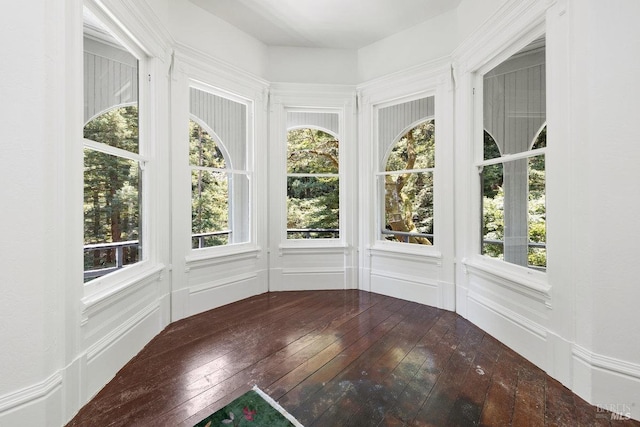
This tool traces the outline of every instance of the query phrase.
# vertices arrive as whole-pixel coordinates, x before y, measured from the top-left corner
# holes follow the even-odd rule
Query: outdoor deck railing
[[[334,229],[312,228],[308,228],[306,229],[287,229],[287,235],[296,234],[301,234],[304,239],[308,239],[312,238],[312,233],[321,234],[326,234],[330,235],[330,238],[339,238],[339,229]]]
[[[124,254],[124,248],[138,248],[140,244],[138,240],[131,240],[111,243],[89,244],[84,246],[84,252],[112,250],[114,254],[111,265],[106,267],[89,269],[84,271],[84,279],[85,281],[103,276],[126,266]],[[339,237],[339,229],[307,228],[309,229],[287,229],[287,235],[298,234],[302,235],[304,239],[311,239],[314,232],[319,235],[326,234],[333,238]],[[399,236],[404,236],[406,243],[412,237],[424,237],[429,239],[432,243],[434,234],[424,233],[415,233],[387,230],[381,230],[382,235]],[[231,235],[232,230],[225,230],[214,232],[192,234],[192,238],[197,239],[198,245],[194,248],[201,248],[205,247],[205,238],[215,236]],[[546,248],[546,244],[541,242],[528,242],[529,248]],[[504,241],[491,239],[484,239],[482,244],[489,244],[504,245]]]
[[[103,276],[124,267],[125,266],[124,253],[124,248],[129,247],[134,247],[138,248],[139,244],[139,240],[132,240],[128,241],[125,241],[84,245],[83,249],[85,254],[88,252],[95,251],[112,250],[116,253],[112,262],[114,265],[101,268],[97,268],[84,271],[84,279],[85,281]]]

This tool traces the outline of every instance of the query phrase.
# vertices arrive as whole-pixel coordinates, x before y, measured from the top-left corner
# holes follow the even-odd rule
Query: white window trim
[[[224,258],[234,255],[241,255],[247,253],[256,253],[260,251],[256,241],[257,237],[255,203],[255,165],[254,161],[255,155],[255,102],[251,99],[207,83],[201,79],[188,78],[186,90],[188,101],[190,88],[192,88],[236,102],[246,107],[246,169],[233,169],[233,161],[228,154],[223,143],[219,148],[224,151],[225,160],[229,162],[229,169],[214,168],[194,166],[188,163],[185,169],[189,175],[187,182],[190,182],[190,175],[192,170],[204,170],[246,176],[249,182],[248,209],[249,218],[247,223],[250,228],[248,241],[223,245],[198,248],[192,248],[192,224],[190,219],[188,223],[188,252],[185,256],[185,263],[202,262],[220,257]],[[213,137],[218,145],[222,142],[213,130],[199,120],[195,120],[192,114],[187,111],[188,119],[193,120],[205,129]],[[230,231],[234,230],[232,215],[230,215]],[[186,137],[186,149],[189,150],[189,141]],[[191,212],[191,196],[188,210]],[[231,209],[233,204],[229,203],[229,209]],[[187,110],[189,105],[187,100]]]
[[[153,174],[151,169],[155,167],[152,154],[154,150],[148,136],[154,134],[151,128],[152,120],[152,112],[150,99],[152,95],[150,56],[137,39],[101,4],[90,0],[85,2],[84,6],[100,20],[117,39],[138,61],[138,76],[139,80],[138,91],[138,138],[139,144],[138,153],[130,152],[82,138],[79,150],[87,148],[131,160],[138,161],[140,166],[140,180],[142,191],[140,195],[140,232],[141,239],[140,246],[142,250],[141,256],[138,262],[92,280],[83,284],[83,291],[84,299],[90,299],[95,303],[156,274],[163,269],[164,265],[158,262],[157,257],[156,241],[152,233],[152,223],[157,223],[150,209],[153,199],[153,186],[150,178]]]
[[[489,72],[538,38],[546,35],[544,19],[524,33],[513,43],[488,60],[484,61],[476,66],[475,70],[470,71],[471,80],[473,119],[472,146],[474,162],[471,166],[472,172],[471,210],[479,214],[471,215],[474,219],[471,228],[470,244],[473,252],[469,257],[462,260],[462,264],[473,269],[511,281],[535,292],[543,292],[546,298],[550,298],[550,287],[548,283],[547,271],[541,271],[487,256],[482,254],[482,212],[480,182],[479,172],[485,166],[542,155],[546,156],[547,148],[531,149],[520,153],[506,154],[494,159],[484,160],[483,144],[484,140],[484,112],[483,99],[484,75]]]
[[[283,181],[281,211],[281,223],[285,227],[280,231],[281,235],[280,243],[278,247],[281,252],[290,249],[303,249],[347,247],[345,231],[346,217],[344,210],[346,205],[346,190],[345,167],[346,156],[343,136],[345,127],[344,108],[326,107],[303,107],[292,105],[284,105],[283,109],[284,141],[287,141],[288,132],[297,129],[311,129],[323,131],[337,138],[339,142],[339,173],[300,174],[288,174],[287,169],[287,154],[288,144],[282,144]],[[286,182],[288,176],[338,177],[339,183],[339,238],[299,239],[287,239],[287,205]],[[288,113],[325,113],[338,115],[339,134],[331,130],[313,125],[299,125],[288,127],[286,123]]]
[[[372,116],[373,150],[374,162],[372,188],[374,193],[373,205],[376,210],[374,225],[372,244],[370,250],[375,251],[384,251],[409,254],[417,254],[438,259],[443,258],[439,244],[443,234],[439,232],[437,224],[440,220],[440,204],[442,200],[441,190],[438,185],[439,181],[437,166],[441,161],[437,160],[442,157],[442,144],[438,144],[442,132],[437,124],[435,128],[436,149],[435,158],[436,167],[423,169],[410,170],[411,173],[423,172],[432,172],[434,184],[434,237],[435,245],[424,245],[399,242],[385,240],[381,238],[381,232],[383,228],[384,202],[381,198],[378,181],[379,176],[398,173],[404,171],[381,171],[386,166],[382,164],[383,156],[387,159],[389,152],[379,153],[379,111],[384,108],[430,97],[434,97],[434,115],[426,117],[411,124],[407,131],[419,124],[429,120],[437,122],[442,122],[439,118],[442,110],[437,106],[439,97],[436,89],[412,93],[408,95],[375,103],[372,107]],[[391,151],[398,139],[402,137],[402,131],[390,146]]]

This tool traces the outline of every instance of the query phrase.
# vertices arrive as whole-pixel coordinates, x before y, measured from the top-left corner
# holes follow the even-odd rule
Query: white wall
[[[0,179],[3,183],[0,192],[2,218],[0,229],[3,243],[0,247],[0,258],[6,268],[0,269],[0,338],[5,343],[2,347],[13,350],[0,352],[3,379],[0,385],[0,395],[42,381],[61,361],[62,343],[58,342],[56,329],[61,326],[62,308],[58,293],[62,292],[57,253],[65,249],[57,240],[60,236],[55,214],[60,212],[58,202],[65,192],[59,181],[59,157],[55,147],[63,144],[64,133],[50,115],[58,103],[54,97],[59,94],[60,83],[52,77],[60,77],[61,64],[51,58],[56,54],[64,54],[60,47],[59,27],[49,21],[49,12],[59,17],[61,8],[45,0],[40,0],[27,9],[17,4],[7,5],[9,12],[0,16],[0,35],[5,41],[0,46],[2,58],[12,58],[0,64],[0,90],[2,101],[0,105],[2,153],[0,157]]]
[[[488,20],[506,0],[484,0],[480,1],[472,0],[463,0],[458,6],[456,11],[457,17],[457,43],[462,42],[473,34],[473,32]]]
[[[336,84],[353,85],[357,83],[357,70],[358,58],[356,50],[342,49],[304,48],[269,46],[268,51],[268,68],[267,79],[272,82],[319,84]]]
[[[457,46],[457,16],[456,11],[452,10],[401,32],[362,48],[358,52],[358,78],[361,83],[428,62],[435,59],[448,56]]]
[[[634,238],[640,233],[637,169],[640,158],[640,150],[637,121],[640,116],[640,101],[637,77],[640,70],[640,30],[634,17],[640,16],[640,3],[629,0],[622,0],[606,5],[596,1],[569,3],[580,22],[574,21],[575,71],[582,76],[571,88],[575,101],[572,105],[572,121],[575,131],[571,136],[571,144],[582,153],[573,169],[574,181],[581,189],[575,196],[576,210],[580,212],[575,225],[576,245],[585,246],[579,252],[582,256],[574,258],[574,269],[589,272],[589,280],[575,284],[577,293],[586,304],[577,305],[576,322],[578,342],[597,363],[604,364],[604,373],[617,369],[624,372],[616,383],[609,375],[602,375],[602,370],[590,369],[592,375],[591,396],[594,401],[605,403],[635,404],[634,417],[639,417],[640,375],[640,326],[637,316],[637,303],[640,299],[637,272],[634,267],[637,263],[637,243]],[[635,392],[635,401],[629,402],[628,395]],[[590,233],[584,230],[598,230],[598,234]]]
[[[187,0],[170,0],[167,16],[168,20],[164,24],[177,43],[184,48],[191,48],[201,53],[209,56],[212,61],[217,61],[237,67],[244,72],[265,78],[267,72],[268,56],[267,48],[264,44],[221,19]]]

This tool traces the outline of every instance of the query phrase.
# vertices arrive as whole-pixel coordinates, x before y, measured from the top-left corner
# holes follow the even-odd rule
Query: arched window
[[[138,59],[113,36],[109,31],[88,9],[84,10],[84,111],[85,123],[83,131],[84,161],[84,276],[85,282],[138,262],[143,258],[142,227],[144,168],[148,161],[141,153],[141,142],[139,136],[139,107],[138,80],[139,68]]]
[[[196,250],[250,242],[251,236],[250,204],[251,197],[250,172],[251,158],[251,106],[246,100],[197,82],[192,82],[193,86],[189,88],[189,106],[190,120],[188,125],[189,141],[189,164],[191,188],[191,249]]]
[[[435,168],[435,121],[431,119],[422,122],[412,127],[393,144],[384,162],[384,172],[379,174],[380,184],[383,189],[384,210],[383,221],[384,227],[381,231],[383,239],[393,241],[427,245],[433,244],[434,222],[434,183],[433,179]]]
[[[228,244],[231,232],[229,221],[229,181],[226,169],[228,162],[223,154],[222,148],[203,127],[191,119],[189,125],[189,158],[191,169],[192,206],[192,245],[194,249]]]
[[[544,270],[546,266],[546,218],[545,195],[546,116],[545,50],[545,40],[542,36],[488,72],[483,77],[483,123],[484,127],[483,160],[477,165],[480,173],[482,197],[482,231],[481,254],[525,267]]]
[[[297,128],[288,131],[287,142],[287,239],[324,238],[340,238],[339,219],[340,214],[339,203],[339,141],[337,137],[327,131],[309,128]]]

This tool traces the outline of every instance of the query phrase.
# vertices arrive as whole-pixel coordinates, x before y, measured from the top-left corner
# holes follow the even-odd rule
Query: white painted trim
[[[197,69],[186,72],[190,79],[198,81],[207,81],[211,79],[196,77],[201,75],[199,69],[206,73],[214,75],[227,81],[225,87],[231,86],[231,90],[235,93],[247,97],[251,99],[255,97],[255,91],[261,92],[270,86],[269,82],[240,68],[191,47],[180,42],[176,42],[174,54],[175,59]],[[246,89],[250,90],[249,94]]]
[[[160,306],[160,299],[156,299],[156,300],[119,325],[88,348],[86,352],[87,358],[87,363],[91,363],[94,358],[99,356],[121,338],[134,329],[136,326],[159,310]]]
[[[281,275],[310,275],[339,274],[343,274],[346,272],[345,268],[336,268],[328,267],[324,268],[318,267],[314,267],[310,268],[281,268]]]
[[[495,266],[491,264],[479,262],[473,260],[463,259],[462,261],[464,272],[468,275],[475,275],[491,282],[535,300],[543,303],[549,308],[551,308],[551,287],[545,282],[536,277],[535,273],[539,273],[534,271],[529,272],[528,270],[521,274],[514,273],[505,269],[500,269],[501,265]]]
[[[316,255],[321,254],[345,254],[349,247],[346,243],[342,243],[337,239],[331,239],[331,243],[327,244],[327,239],[320,239],[313,241],[306,242],[312,239],[300,239],[300,244],[288,244],[284,243],[278,246],[279,255],[291,255],[314,254]],[[286,242],[296,242],[296,240],[291,239]]]
[[[396,280],[406,282],[412,284],[429,287],[430,288],[439,289],[438,282],[428,279],[422,277],[399,273],[388,273],[384,271],[372,269],[371,274],[372,277],[377,277]]]
[[[401,243],[388,243],[388,244],[377,242],[377,244],[368,250],[370,256],[374,256],[383,257],[401,260],[410,260],[418,262],[440,266],[442,265],[442,254],[431,246]]]
[[[133,161],[145,163],[149,161],[148,157],[132,152],[115,147],[102,143],[97,142],[89,139],[84,138],[83,141],[84,148],[86,148],[106,154],[112,156],[124,158]],[[98,114],[99,116],[102,112]]]
[[[592,369],[600,369],[609,373],[614,373],[629,377],[635,380],[640,380],[640,364],[634,363],[611,357],[595,353],[577,344],[573,344],[572,349],[572,353],[573,357],[583,362]]]
[[[232,285],[241,282],[253,279],[257,279],[258,275],[257,273],[245,273],[217,280],[207,282],[200,285],[189,288],[189,296],[208,291],[221,287]]]
[[[435,84],[426,82],[424,80],[435,79],[440,79],[443,72],[449,72],[451,65],[451,60],[449,56],[446,56],[396,72],[362,83],[357,86],[358,91],[362,91],[368,95],[372,104],[377,104],[381,101],[387,102],[391,102],[402,97],[406,86],[412,86],[416,85],[425,86],[435,86]]]
[[[42,381],[32,385],[4,395],[0,397],[0,414],[1,414],[13,408],[27,404],[41,398],[46,397],[62,386],[63,375],[61,371],[57,371],[46,379]]]
[[[85,322],[90,317],[114,304],[130,295],[140,288],[146,286],[155,281],[161,281],[163,276],[165,265],[159,264],[149,269],[143,271],[127,280],[118,282],[115,286],[108,287],[101,292],[95,293],[82,298],[82,316]]]
[[[199,268],[231,262],[243,261],[251,259],[256,259],[260,257],[262,250],[260,247],[251,246],[247,247],[235,248],[231,245],[227,245],[220,249],[228,249],[230,250],[219,253],[211,251],[201,254],[194,250],[193,254],[185,257],[187,271],[192,269]]]
[[[486,66],[489,61],[496,61],[501,62],[513,53],[517,52],[522,46],[512,46],[509,51],[505,51],[505,46],[512,45],[514,41],[525,38],[531,33],[539,32],[544,23],[546,8],[551,5],[544,5],[542,1],[534,0],[510,0],[503,3],[493,15],[473,32],[456,48],[452,54],[455,62],[462,65],[456,67],[456,73],[464,74]]]
[[[469,290],[467,295],[469,300],[473,301],[494,314],[534,334],[545,341],[547,337],[547,329],[535,322],[489,299],[484,297],[472,290]],[[471,319],[469,320],[473,321],[476,319]]]

